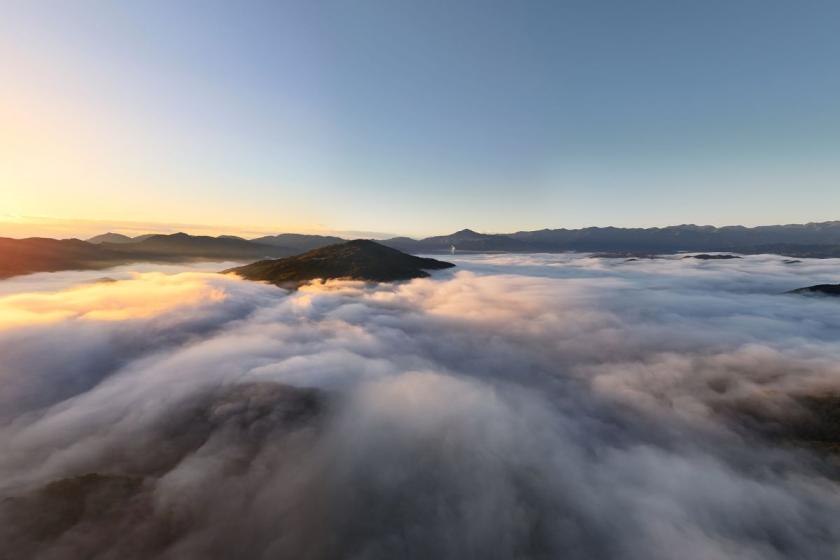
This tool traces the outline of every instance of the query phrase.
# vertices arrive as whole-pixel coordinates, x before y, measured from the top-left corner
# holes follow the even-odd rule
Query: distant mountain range
[[[747,254],[772,253],[801,257],[840,257],[840,221],[815,223],[749,227],[741,226],[716,227],[712,226],[681,225],[658,228],[631,228],[597,227],[577,229],[549,229],[490,234],[464,229],[451,234],[418,239],[399,237],[378,241],[383,244],[409,253],[427,253],[448,252],[453,245],[458,251],[477,252],[600,252],[644,254],[687,252],[735,252]],[[281,234],[248,240],[249,242],[300,252],[345,241],[341,237],[298,234]],[[120,234],[109,233],[90,238],[89,242],[123,244],[140,242],[156,236],[145,235],[132,238]],[[220,237],[246,241],[231,236]]]
[[[287,233],[270,236],[265,236],[249,240],[234,235],[221,235],[217,237],[193,236],[183,233],[163,235],[147,234],[131,237],[118,233],[108,232],[88,239],[87,243],[100,244],[136,244],[152,239],[154,244],[176,245],[193,244],[194,248],[199,246],[198,239],[206,246],[216,242],[209,240],[227,240],[227,247],[234,247],[230,242],[239,242],[241,247],[245,247],[241,242],[279,247],[286,253],[312,250],[316,248],[347,241],[341,237]]]
[[[134,237],[130,237],[119,233],[108,232],[87,239],[88,243],[98,244],[105,243],[135,243],[143,240],[154,235],[155,234],[146,234]]]
[[[99,236],[88,241],[73,239],[60,240],[41,238],[18,239],[0,238],[0,278],[29,273],[65,270],[81,270],[100,269],[135,262],[175,262],[195,260],[232,261],[251,261],[268,257],[280,257],[300,253],[301,249],[258,243],[230,236],[194,236],[183,233],[164,235],[146,235],[133,238],[110,233]]]
[[[383,282],[425,277],[429,276],[427,270],[439,270],[453,267],[453,264],[430,258],[424,258],[413,256],[369,240],[355,240],[312,250],[301,255],[277,259],[264,260],[225,271],[235,273],[249,280],[267,281],[282,287],[294,288],[303,283],[316,279],[334,279],[339,278]]]
[[[406,253],[429,254],[449,252],[453,245],[458,252],[595,252],[626,256],[686,252],[726,252],[746,254],[771,253],[794,257],[840,257],[840,221],[816,223],[750,227],[736,226],[723,227],[682,225],[659,228],[618,228],[548,229],[501,234],[488,234],[466,229],[447,235],[415,239],[400,236],[378,242]],[[83,241],[74,239],[62,240],[39,238],[20,239],[0,238],[0,278],[26,273],[72,269],[98,269],[132,262],[147,261],[216,260],[249,261],[290,256],[346,241],[339,237],[287,233],[248,240],[235,236],[196,236],[183,233],[169,234],[149,234],[132,237],[110,232]]]
[[[755,227],[733,226],[722,227],[682,225],[659,228],[631,228],[597,227],[578,229],[549,229],[502,234],[483,234],[467,229],[445,236],[436,236],[418,240],[402,237],[385,240],[384,244],[404,251],[428,253],[448,251],[453,244],[460,251],[551,252],[618,252],[640,254],[673,253],[682,251],[703,252],[775,253],[793,256],[812,257],[840,257],[840,221],[831,222]]]
[[[274,256],[285,256],[297,253],[297,249],[257,243],[233,236],[195,236],[184,233],[144,236],[139,240],[115,243],[106,242],[98,244],[100,248],[111,253],[135,260],[171,260],[190,259],[213,260],[246,260]]]

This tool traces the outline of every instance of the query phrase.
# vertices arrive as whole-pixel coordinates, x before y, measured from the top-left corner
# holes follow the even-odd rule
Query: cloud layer
[[[117,282],[88,283],[95,277],[65,272],[0,283],[0,495],[0,542],[8,542],[8,557],[79,558],[658,558],[808,558],[830,558],[840,551],[838,468],[820,417],[840,393],[840,302],[780,294],[787,289],[836,280],[837,260],[785,264],[780,257],[759,256],[724,262],[666,259],[630,261],[563,255],[461,257],[457,270],[402,284],[373,286],[336,281],[291,292],[205,272],[108,272]]]

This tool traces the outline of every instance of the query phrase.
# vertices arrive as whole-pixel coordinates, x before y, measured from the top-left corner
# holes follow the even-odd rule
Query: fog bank
[[[350,281],[311,285],[294,292],[207,272],[146,269],[36,275],[0,282],[0,535],[7,558],[534,558],[709,559],[832,558],[840,553],[836,416],[840,396],[840,300],[781,294],[791,288],[839,280],[840,260],[806,260],[792,264],[770,254],[726,261],[601,259],[584,255],[456,255],[457,269],[407,283],[371,285]]]

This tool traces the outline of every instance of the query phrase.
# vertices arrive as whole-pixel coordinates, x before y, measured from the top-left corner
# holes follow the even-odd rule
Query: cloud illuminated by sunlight
[[[157,273],[138,273],[132,279],[116,281],[107,280],[53,292],[23,293],[0,297],[0,330],[71,319],[99,321],[118,321],[152,317],[182,308],[210,302],[220,302],[226,298],[224,289],[207,282],[208,278],[218,279],[223,278],[225,282],[238,282],[233,276],[220,277],[216,275],[194,273],[184,273],[173,275]]]

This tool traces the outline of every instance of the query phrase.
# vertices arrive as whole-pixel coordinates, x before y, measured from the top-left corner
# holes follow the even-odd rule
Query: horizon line
[[[211,237],[234,236],[249,240],[261,237],[288,234],[331,236],[347,239],[371,239],[384,240],[396,238],[405,238],[420,240],[432,237],[443,237],[467,231],[483,235],[509,235],[526,232],[551,231],[575,231],[591,229],[656,230],[684,227],[721,229],[734,228],[754,229],[758,228],[820,225],[840,223],[840,219],[819,221],[775,223],[765,223],[753,225],[735,224],[722,225],[686,223],[652,226],[624,226],[598,225],[579,227],[546,227],[531,229],[519,229],[511,231],[483,231],[479,228],[465,227],[449,233],[439,233],[424,236],[404,235],[366,230],[334,229],[324,227],[279,229],[265,228],[244,228],[228,225],[214,225],[171,222],[149,222],[122,220],[69,219],[39,216],[26,216],[10,214],[0,214],[0,237],[15,239],[40,238],[88,240],[97,236],[112,233],[134,237],[145,235],[170,235],[180,233],[195,236],[207,236]],[[10,227],[25,230],[41,227],[45,230],[53,229],[53,234],[73,227],[90,230],[85,234],[61,237],[53,235],[46,231],[42,234],[15,235],[4,232]]]

